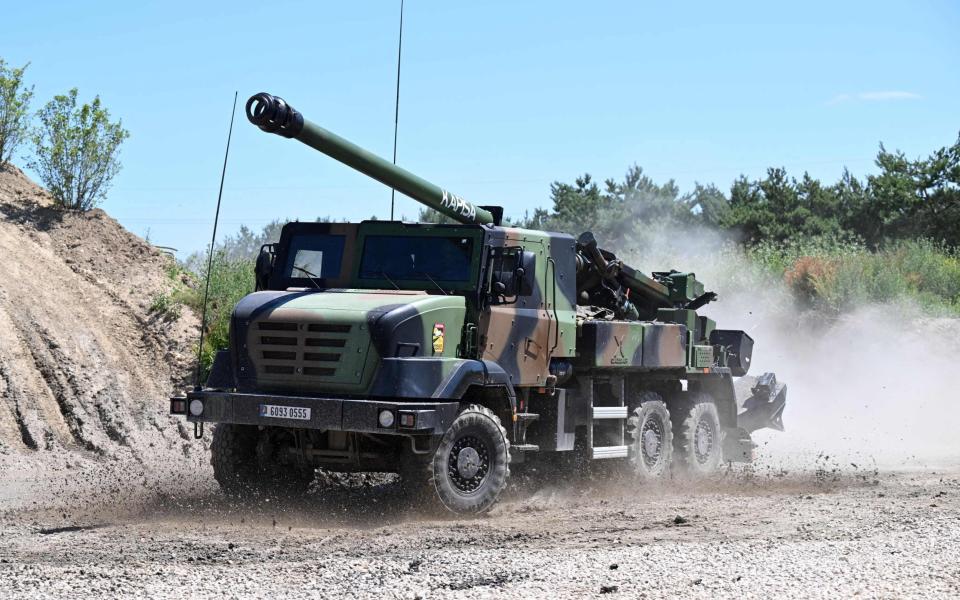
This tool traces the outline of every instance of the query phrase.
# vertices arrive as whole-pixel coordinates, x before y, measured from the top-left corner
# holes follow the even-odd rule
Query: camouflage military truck
[[[255,267],[256,291],[241,300],[232,315],[229,349],[217,352],[206,386],[171,400],[171,412],[195,424],[216,423],[211,450],[215,477],[226,492],[305,490],[317,467],[337,471],[398,472],[408,492],[462,514],[490,509],[505,487],[512,464],[581,465],[588,461],[618,461],[642,480],[656,479],[673,470],[695,475],[710,473],[724,461],[750,461],[752,454],[751,432],[764,426],[779,429],[787,390],[771,373],[748,378],[753,341],[744,331],[718,329],[714,321],[697,312],[716,298],[692,273],[668,271],[644,275],[601,248],[590,232],[578,236],[501,226],[501,208],[474,205],[370,153],[309,121],[281,99],[261,92],[246,102],[247,119],[264,131],[298,140],[451,217],[457,224],[416,224],[380,221],[286,224],[277,243],[263,246]]]

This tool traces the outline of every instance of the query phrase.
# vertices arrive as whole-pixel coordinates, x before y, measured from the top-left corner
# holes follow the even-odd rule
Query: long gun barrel
[[[493,213],[439,187],[404,169],[303,118],[299,112],[280,98],[266,93],[257,93],[246,102],[246,113],[249,121],[264,131],[295,139],[317,150],[461,223],[472,224],[493,224],[495,220]]]

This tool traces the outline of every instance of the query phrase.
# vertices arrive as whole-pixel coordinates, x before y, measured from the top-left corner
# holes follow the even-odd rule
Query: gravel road
[[[390,479],[326,482],[297,504],[269,499],[242,504],[229,503],[214,489],[197,489],[170,497],[158,493],[139,502],[111,503],[109,497],[78,498],[70,503],[7,508],[0,515],[0,597],[312,597],[461,598],[602,597],[779,598],[838,597],[887,598],[960,596],[960,466],[882,471],[827,464],[801,471],[735,471],[713,482],[672,482],[663,486],[639,488],[623,482],[600,484],[586,480],[562,491],[530,483],[516,487],[491,514],[471,520],[419,513],[404,505]]]

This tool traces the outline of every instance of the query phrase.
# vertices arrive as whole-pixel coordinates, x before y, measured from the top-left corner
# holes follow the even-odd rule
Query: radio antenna
[[[393,164],[396,165],[397,153],[398,120],[399,108],[400,81],[402,46],[403,12],[403,0],[401,0],[400,11],[399,36],[398,43],[396,88],[395,111],[395,122],[393,146]],[[396,190],[391,188],[391,204],[390,219],[394,221],[395,195]]]
[[[201,387],[203,346],[207,315],[207,306],[216,236],[227,164],[235,115],[238,94],[236,90],[232,108],[225,153],[218,196],[211,240],[208,253],[208,264],[206,272],[199,342],[197,357],[196,377],[195,388],[200,391]]]

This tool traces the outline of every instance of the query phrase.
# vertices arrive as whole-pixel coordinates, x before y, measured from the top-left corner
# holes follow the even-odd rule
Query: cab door
[[[489,248],[487,281],[490,300],[480,314],[479,331],[480,359],[495,361],[510,377],[513,385],[522,386],[544,385],[549,372],[549,365],[557,334],[554,312],[547,307],[547,293],[551,288],[546,279],[550,274],[547,263],[547,248],[542,238],[527,235],[525,231],[506,228],[502,247]]]

